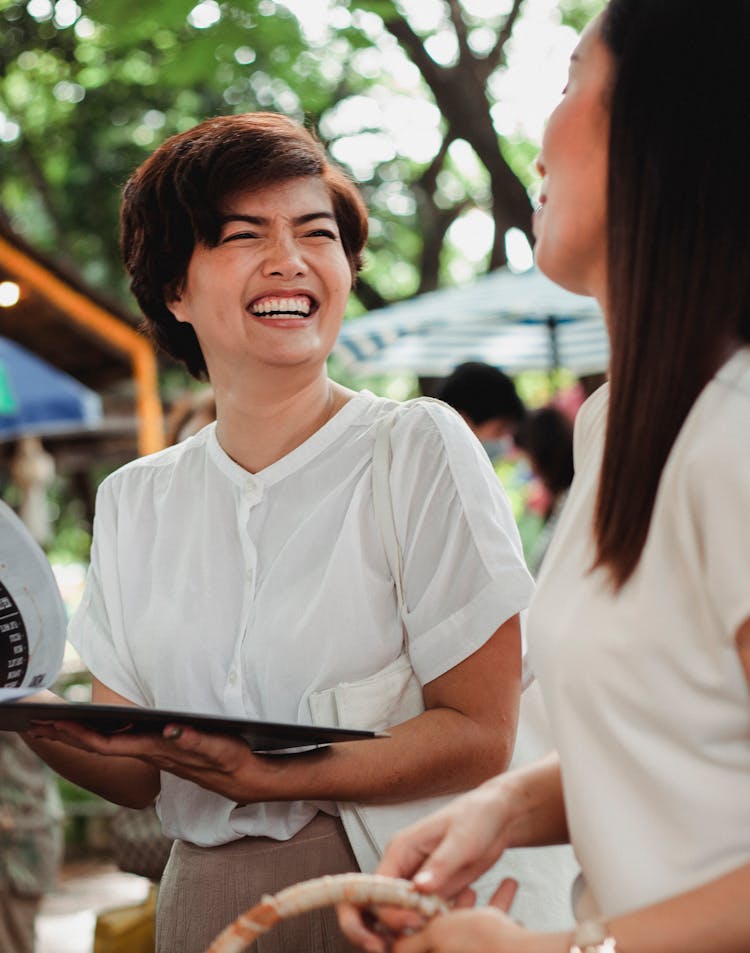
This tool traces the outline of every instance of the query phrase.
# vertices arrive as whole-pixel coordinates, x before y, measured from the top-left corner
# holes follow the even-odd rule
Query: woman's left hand
[[[456,910],[431,920],[419,932],[396,941],[392,946],[393,953],[513,953],[528,948],[521,945],[527,931],[513,921],[506,914],[493,907]]]
[[[514,881],[506,878],[501,884],[486,907],[455,910],[431,920],[415,933],[397,940],[392,947],[392,953],[561,953],[569,948],[554,934],[533,934],[509,917],[507,913],[519,885]]]

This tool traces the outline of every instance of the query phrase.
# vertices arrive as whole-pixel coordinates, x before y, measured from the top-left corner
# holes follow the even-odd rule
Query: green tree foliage
[[[0,203],[21,233],[52,251],[64,250],[94,283],[122,293],[122,273],[117,254],[117,213],[120,189],[128,174],[160,140],[210,115],[228,111],[264,108],[294,112],[319,107],[322,94],[303,69],[306,48],[296,19],[285,10],[251,14],[233,6],[211,29],[192,26],[188,19],[193,4],[182,0],[102,0],[85,5],[72,24],[54,15],[76,5],[4,2],[0,11],[0,111],[5,115]]]
[[[605,0],[561,0],[560,5],[563,23],[571,26],[578,31],[582,30],[585,25],[595,16],[602,11],[605,5]]]
[[[359,289],[360,310],[444,283],[453,252],[447,239],[451,225],[470,209],[480,208],[494,219],[495,240],[482,268],[504,262],[504,234],[511,226],[529,232],[529,167],[536,147],[526,141],[499,137],[492,121],[493,81],[507,66],[507,48],[527,0],[505,0],[491,18],[471,15],[459,0],[431,0],[442,10],[435,28],[418,27],[406,0],[331,0],[328,26],[311,37],[282,0],[9,0],[0,0],[0,209],[25,237],[47,250],[69,257],[91,282],[128,300],[117,252],[117,212],[120,190],[128,174],[162,139],[210,115],[259,109],[282,111],[314,124],[335,156],[360,180],[372,213],[370,263]],[[412,102],[434,110],[434,139],[427,154],[412,155],[397,151],[381,118],[394,105]],[[600,5],[595,0],[563,0],[562,15],[575,26]],[[435,29],[453,38],[454,55],[438,60],[429,47]],[[355,139],[367,162],[352,161],[348,150]],[[405,83],[403,65],[410,66],[410,83]]]

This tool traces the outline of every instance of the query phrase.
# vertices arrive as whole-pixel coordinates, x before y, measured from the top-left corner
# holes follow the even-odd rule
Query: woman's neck
[[[217,437],[224,451],[242,467],[252,473],[257,473],[279,460],[302,444],[334,416],[354,394],[323,375],[300,385],[290,381],[287,370],[272,387],[267,380],[263,387],[249,385],[245,382],[226,387],[214,387],[217,409]]]

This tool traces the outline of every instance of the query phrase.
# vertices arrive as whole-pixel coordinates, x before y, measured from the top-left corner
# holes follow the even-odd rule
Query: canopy
[[[411,372],[421,376],[447,376],[457,364],[472,360],[491,364],[513,374],[526,370],[566,368],[578,375],[605,372],[609,362],[609,344],[603,316],[595,300],[565,291],[534,269],[519,274],[500,268],[467,285],[435,291],[373,311],[344,323],[334,352],[349,371],[360,374]]]
[[[0,336],[0,441],[25,436],[35,436],[92,429],[100,424],[102,417],[101,399],[97,394],[67,374],[53,367],[17,343]]]

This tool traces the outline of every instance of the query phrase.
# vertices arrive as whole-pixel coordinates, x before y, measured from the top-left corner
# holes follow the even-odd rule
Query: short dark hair
[[[451,374],[437,388],[435,396],[448,404],[478,425],[493,419],[500,419],[515,423],[523,419],[526,411],[523,403],[517,393],[512,379],[496,367],[480,362],[466,362],[457,366]]]
[[[574,473],[573,444],[573,423],[564,413],[554,406],[546,406],[529,412],[514,433],[514,442],[519,448],[527,453],[535,471],[545,486],[552,494],[557,495],[565,491],[571,484]]]
[[[611,104],[607,211],[608,309],[611,343],[610,390],[607,431],[595,518],[596,564],[608,567],[618,588],[632,575],[644,548],[663,467],[690,409],[734,343],[750,341],[750,241],[746,143],[750,93],[746,63],[750,8],[746,0],[723,0],[709,16],[702,0],[610,0],[602,19],[602,37],[614,59]]]
[[[192,326],[178,321],[165,304],[181,291],[196,242],[213,248],[220,237],[222,206],[234,194],[301,177],[318,177],[327,185],[353,279],[362,266],[362,255],[368,232],[367,211],[359,191],[345,173],[330,162],[317,138],[306,127],[280,114],[260,112],[213,117],[184,132],[170,137],[134,172],[125,185],[121,213],[121,249],[133,292],[145,317],[144,329],[159,347],[185,364],[193,376],[201,378],[207,373],[204,357]]]

